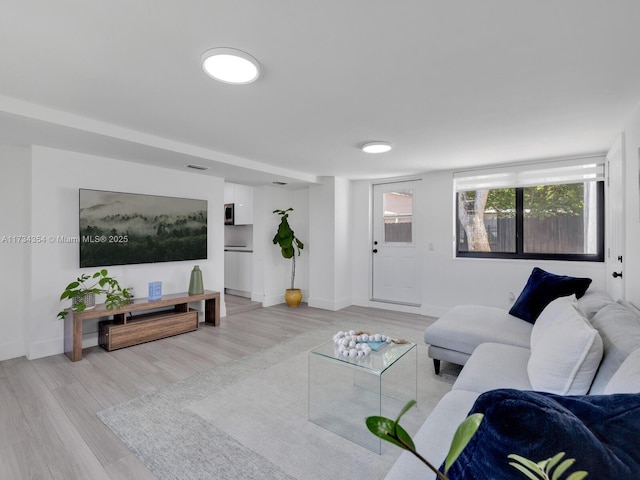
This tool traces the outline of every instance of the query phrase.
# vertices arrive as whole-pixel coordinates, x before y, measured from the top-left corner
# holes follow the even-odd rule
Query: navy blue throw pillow
[[[560,297],[575,294],[577,298],[582,297],[588,288],[592,280],[589,278],[580,278],[549,273],[535,266],[524,288],[515,302],[509,311],[510,314],[533,324],[547,305],[554,300]]]
[[[480,412],[485,415],[478,430],[447,474],[450,480],[511,480],[525,477],[509,464],[508,454],[517,454],[537,463],[565,451],[564,459],[574,458],[575,462],[566,474],[580,470],[588,472],[588,479],[640,479],[640,449],[637,442],[640,437],[640,394],[623,394],[580,396],[563,396],[546,393],[501,389],[487,392],[478,397],[470,413]]]

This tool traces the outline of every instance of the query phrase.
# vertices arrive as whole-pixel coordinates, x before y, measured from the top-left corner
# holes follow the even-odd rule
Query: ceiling
[[[640,99],[640,3],[636,0],[455,0],[363,0],[308,2],[297,0],[134,0],[3,0],[0,6],[0,143],[23,145],[36,144],[180,169],[191,163],[210,168],[202,173],[254,185],[280,180],[293,185],[313,183],[322,175],[354,179],[373,179],[607,151]],[[200,68],[201,53],[215,47],[234,47],[250,53],[260,61],[263,75],[252,85],[234,86],[213,81]],[[390,153],[375,155],[360,152],[359,145],[370,140],[390,141],[395,147]]]

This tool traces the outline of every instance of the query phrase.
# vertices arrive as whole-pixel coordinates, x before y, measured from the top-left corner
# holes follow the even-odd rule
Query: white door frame
[[[614,300],[625,299],[625,283],[624,272],[625,250],[625,209],[624,205],[625,191],[625,184],[624,177],[625,173],[624,156],[624,133],[621,133],[606,156],[606,165],[607,177],[605,187],[606,214],[605,219],[606,224],[605,231],[605,243],[606,291]]]

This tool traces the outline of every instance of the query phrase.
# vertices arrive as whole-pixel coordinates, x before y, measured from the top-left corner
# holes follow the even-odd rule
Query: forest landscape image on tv
[[[203,259],[207,259],[207,201],[194,199],[93,190],[79,189],[79,221],[80,267],[90,267]]]

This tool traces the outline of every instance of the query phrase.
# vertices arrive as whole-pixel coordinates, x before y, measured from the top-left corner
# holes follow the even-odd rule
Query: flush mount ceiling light
[[[201,60],[204,71],[211,77],[221,82],[231,84],[247,84],[256,80],[260,74],[260,66],[257,60],[253,57],[245,52],[231,48],[213,48],[205,52],[202,56]]]
[[[392,147],[391,143],[387,142],[379,141],[375,141],[373,142],[369,142],[362,145],[362,150],[367,153],[384,153],[390,151]]]

